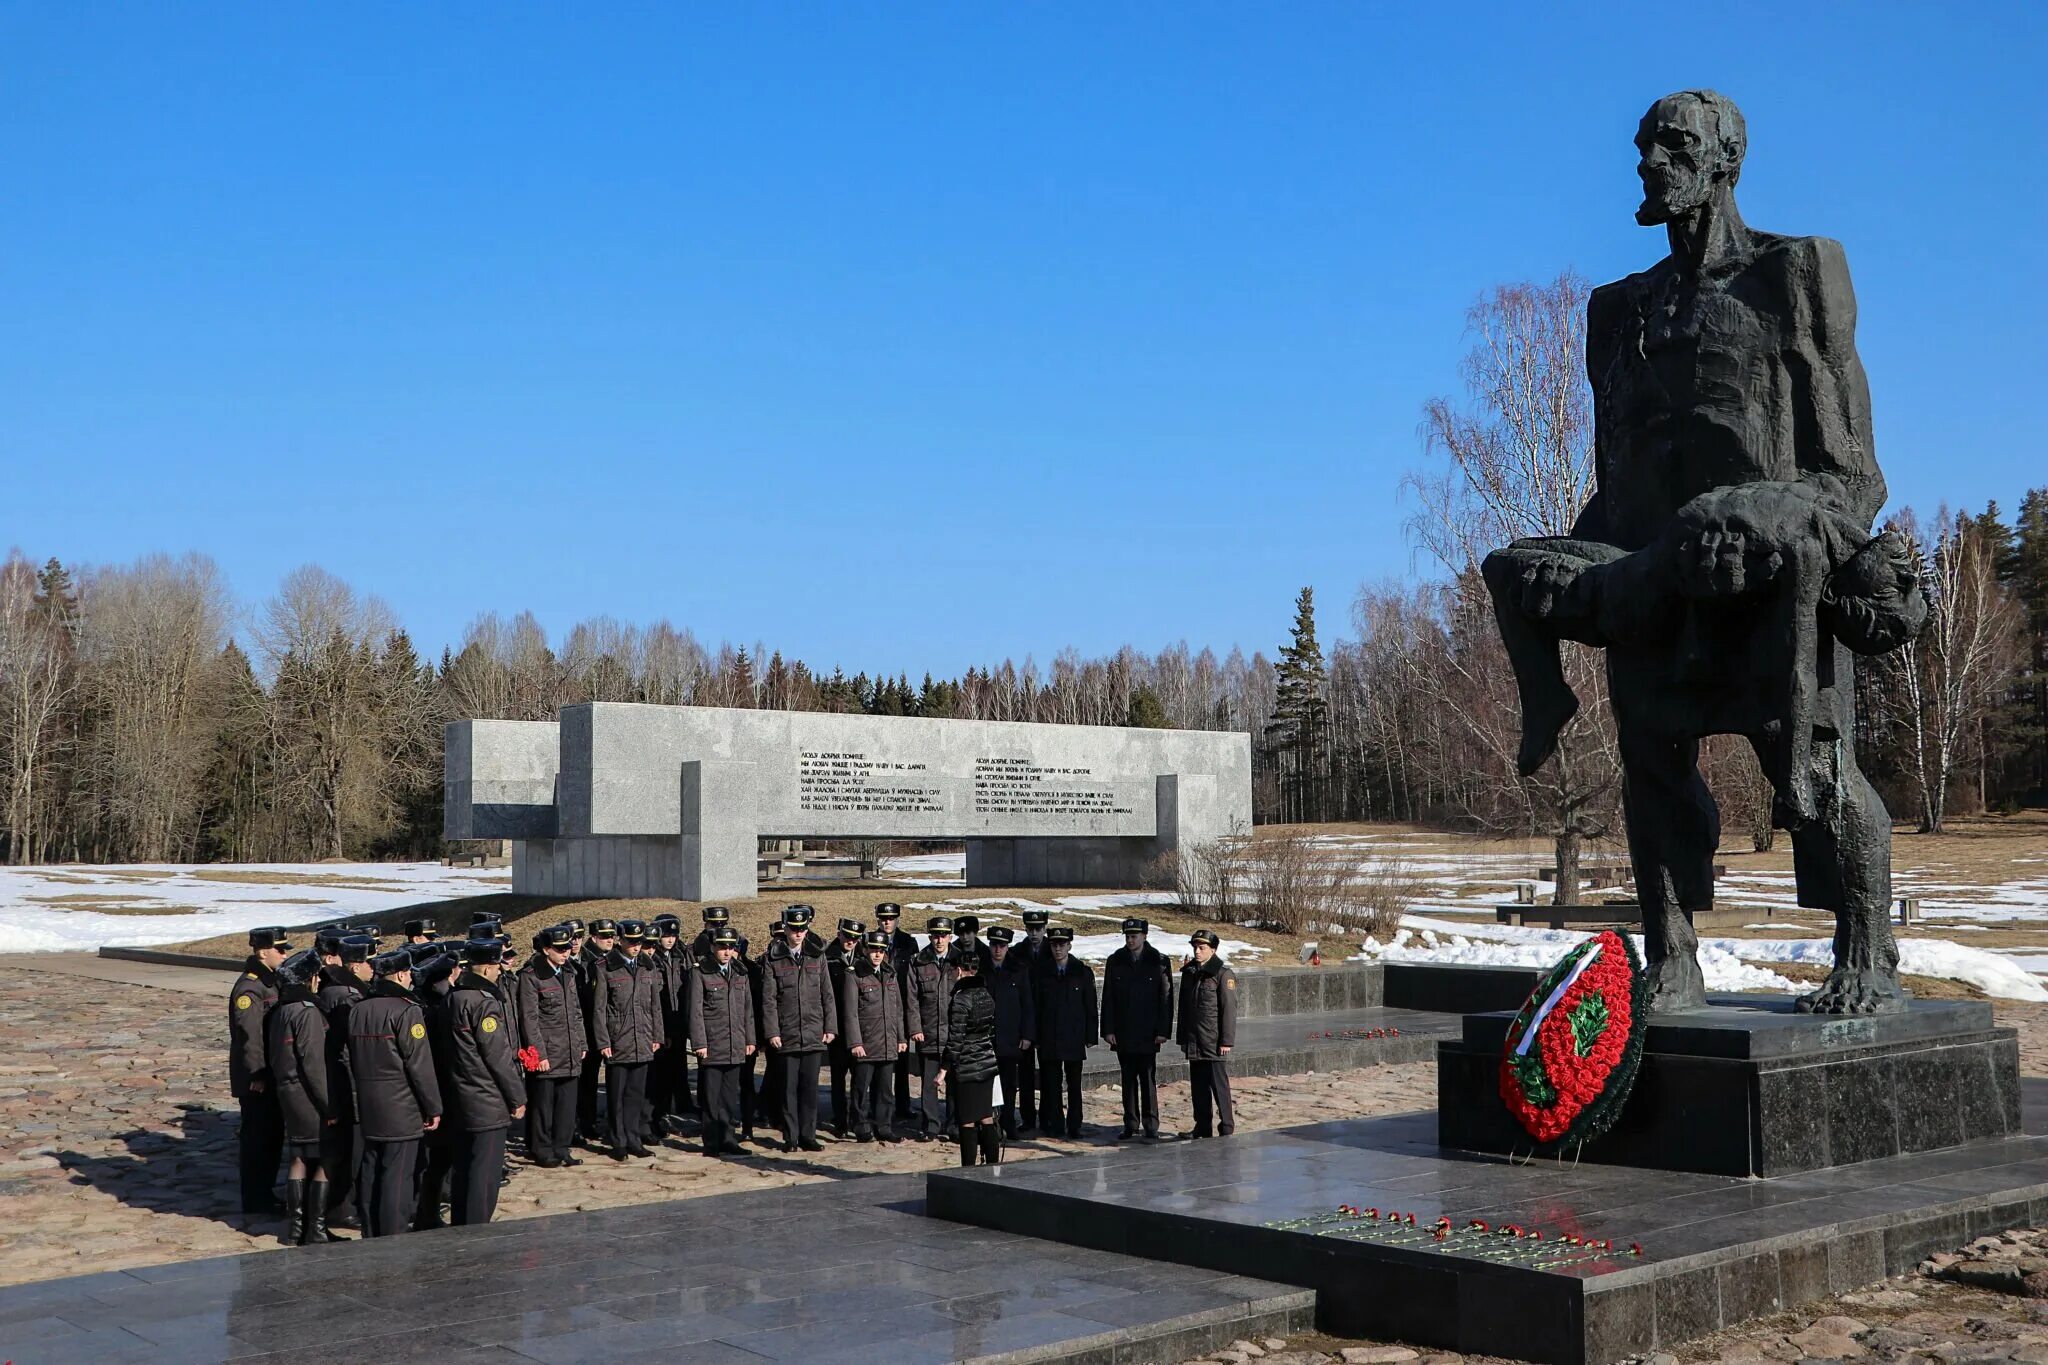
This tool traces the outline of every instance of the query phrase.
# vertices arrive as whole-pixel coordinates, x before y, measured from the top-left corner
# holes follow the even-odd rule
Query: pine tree
[[[1171,728],[1171,723],[1163,704],[1149,686],[1140,685],[1132,692],[1125,726],[1133,728]]]
[[[2023,756],[2020,763],[2026,799],[2034,804],[2048,799],[2048,487],[2031,489],[2022,500],[2016,526],[2014,565],[2010,586],[2020,603],[2028,636],[2025,652],[2027,660],[2020,687],[2024,714],[2011,738]]]
[[[1327,669],[1316,635],[1312,587],[1304,587],[1298,595],[1291,641],[1283,647],[1277,668],[1274,716],[1266,728],[1267,746],[1278,763],[1284,819],[1299,821],[1323,819],[1328,724]]]

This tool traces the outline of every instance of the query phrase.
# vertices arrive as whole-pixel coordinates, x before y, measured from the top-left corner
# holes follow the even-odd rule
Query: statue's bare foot
[[[1905,1010],[1909,997],[1896,980],[1871,968],[1851,968],[1837,967],[1818,990],[1797,1000],[1794,1005],[1797,1012],[1832,1015],[1890,1013]]]
[[[1649,980],[1648,1007],[1651,1014],[1668,1013],[1701,1008],[1705,1005],[1704,979],[1696,957],[1689,951],[1681,956],[1675,955],[1647,965]]]
[[[1562,731],[1578,711],[1580,703],[1569,687],[1561,687],[1554,694],[1539,697],[1523,695],[1522,738],[1518,754],[1518,770],[1523,777],[1533,775],[1555,753]]]

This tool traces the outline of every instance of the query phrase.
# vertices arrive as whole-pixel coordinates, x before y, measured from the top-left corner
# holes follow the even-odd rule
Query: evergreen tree
[[[1282,648],[1280,661],[1275,670],[1276,684],[1273,718],[1266,728],[1267,746],[1278,765],[1284,819],[1298,821],[1323,819],[1328,723],[1328,682],[1325,661],[1316,635],[1312,587],[1304,587],[1297,596],[1295,617],[1290,642]]]
[[[2027,629],[2026,662],[2021,681],[2022,715],[2011,736],[2021,755],[2022,797],[2032,804],[2048,800],[2048,487],[2032,489],[2023,498],[2017,520],[2013,571],[2009,584],[2020,603]]]
[[[1132,692],[1125,725],[1132,728],[1171,728],[1171,723],[1163,704],[1149,686],[1140,685]]]

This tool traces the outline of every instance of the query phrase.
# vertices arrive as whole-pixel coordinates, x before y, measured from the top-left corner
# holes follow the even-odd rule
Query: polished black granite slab
[[[1318,1323],[1337,1333],[1389,1337],[1466,1352],[1581,1365],[1667,1348],[1749,1318],[1903,1272],[1935,1249],[1957,1247],[1977,1235],[2048,1218],[2048,1136],[2012,1137],[1764,1180],[1544,1160],[1529,1164],[1439,1149],[1431,1113],[1353,1121],[1142,1149],[1093,1151],[1064,1160],[929,1174],[927,1204],[934,1215],[1083,1247],[1267,1277],[1318,1290]],[[1333,1215],[1339,1204],[1415,1215],[1419,1232],[1386,1235],[1383,1222]],[[2048,1133],[2048,1082],[2024,1082],[2029,1132]],[[1556,1250],[1563,1237],[1614,1243],[1613,1253]],[[1544,1240],[1498,1238],[1509,1223],[1542,1232]],[[1440,1216],[1459,1234],[1436,1244],[1428,1230]],[[1488,1223],[1489,1236],[1465,1230],[1474,1219]]]
[[[642,1360],[855,1362],[1173,1362],[1205,1354],[1240,1336],[1281,1335],[1308,1325],[1313,1295],[1267,1281],[1040,1242],[923,1217],[921,1176],[858,1179],[447,1229],[387,1239],[202,1260],[0,1289],[0,1358],[21,1365],[222,1360],[308,1365],[324,1362],[550,1362]]]
[[[1379,1007],[1287,1014],[1240,1021],[1231,1058],[1234,1076],[1284,1075],[1430,1060],[1439,1040],[1456,1037],[1464,1024],[1461,1015]],[[1091,1083],[1118,1077],[1117,1055],[1105,1044],[1091,1050],[1082,1070]],[[1158,1072],[1161,1082],[1185,1080],[1189,1069],[1180,1050],[1170,1043],[1159,1053]],[[1370,1034],[1377,1030],[1383,1035],[1377,1038],[1345,1035]]]
[[[1718,1174],[1775,1176],[2016,1134],[2021,1130],[2016,1032],[1996,1025],[1988,1001],[1919,1001],[1897,1014],[1842,1019],[1796,1014],[1786,996],[1712,996],[1711,1008],[1658,1016],[1648,1026],[1640,1074],[1618,1123],[1580,1155],[1599,1162]],[[1465,1016],[1461,1036],[1438,1047],[1439,1141],[1447,1147],[1504,1154],[1527,1153],[1531,1143],[1499,1100],[1498,1066],[1512,1014],[1497,1012]]]

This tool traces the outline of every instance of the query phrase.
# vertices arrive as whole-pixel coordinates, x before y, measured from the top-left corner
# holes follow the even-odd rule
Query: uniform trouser
[[[556,1079],[545,1073],[532,1073],[527,1078],[528,1109],[526,1122],[529,1156],[536,1160],[564,1161],[570,1156],[575,1124],[579,1077]]]
[[[1031,1089],[1035,1081],[1032,1054],[1026,1052],[1008,1057],[997,1057],[998,1075],[1004,1098],[999,1110],[999,1121],[1006,1136],[1015,1136],[1019,1125],[1018,1111],[1021,1103],[1028,1113],[1032,1107]],[[1020,1090],[1020,1080],[1026,1082]]]
[[[443,1124],[422,1137],[423,1157],[416,1166],[415,1193],[415,1215],[418,1220],[437,1225],[440,1219],[439,1210],[447,1183],[453,1171],[457,1154],[458,1138],[444,1117]]]
[[[912,1113],[910,1078],[913,1067],[912,1055],[908,1052],[899,1054],[893,1066],[894,1078],[894,1115],[897,1120],[908,1120]]]
[[[703,1142],[705,1153],[716,1153],[725,1144],[735,1140],[734,1125],[740,1121],[742,1094],[750,1068],[750,1063],[716,1064],[701,1062],[699,1068],[700,1104],[703,1111]]]
[[[509,1128],[501,1128],[457,1134],[451,1193],[451,1221],[456,1225],[488,1223],[494,1214],[504,1170],[506,1146]]]
[[[851,1120],[855,1137],[873,1136],[888,1139],[894,1137],[892,1099],[893,1083],[897,1068],[896,1059],[854,1060],[851,1094]]]
[[[787,1143],[812,1142],[816,1141],[819,1077],[825,1054],[821,1051],[782,1054],[781,1128]]]
[[[365,1140],[358,1178],[365,1217],[365,1237],[381,1237],[409,1231],[415,1185],[414,1170],[420,1147],[418,1138],[393,1141]]]
[[[739,1089],[739,1101],[740,1123],[743,1130],[750,1134],[760,1116],[761,1102],[756,1089],[757,1065],[761,1056],[758,1051],[748,1057],[745,1062],[737,1064],[736,1078]]]
[[[356,1191],[355,1171],[359,1158],[356,1146],[357,1130],[354,1120],[345,1120],[323,1128],[320,1140],[321,1170],[328,1184],[327,1197],[327,1212],[340,1208]],[[356,1202],[357,1218],[361,1221],[362,1209],[360,1198]]]
[[[1228,1135],[1234,1131],[1234,1119],[1227,1064],[1224,1060],[1201,1061],[1191,1059],[1189,1064],[1194,1116],[1194,1132],[1201,1136]],[[1212,1129],[1212,1108],[1215,1114],[1216,1126]]]
[[[1039,1056],[1036,1050],[1025,1050],[1013,1059],[1014,1074],[1005,1072],[1003,1076],[1006,1092],[1012,1093],[1017,1121],[1022,1128],[1035,1128],[1037,1124],[1037,1092],[1039,1088]]]
[[[842,1136],[851,1131],[850,1121],[849,1092],[853,1077],[855,1060],[841,1044],[835,1042],[829,1050],[832,1131]]]
[[[609,1143],[614,1152],[642,1146],[649,1062],[627,1063],[607,1061],[605,1080]]]
[[[577,1079],[576,1132],[594,1141],[600,1131],[597,1120],[597,1098],[601,1080],[599,1060],[601,1055],[593,1046],[584,1059],[583,1068]]]
[[[917,1053],[916,1058],[920,1079],[917,1121],[922,1131],[929,1135],[940,1133],[944,1126],[944,1116],[939,1091],[939,1079],[942,1068],[942,1055],[937,1049]]]
[[[1063,1060],[1041,1057],[1041,1076],[1040,1118],[1043,1131],[1054,1135],[1062,1130],[1069,1134],[1078,1134],[1082,1121],[1081,1060]],[[1065,1113],[1062,1104],[1062,1080],[1064,1084]]]
[[[283,1119],[275,1094],[267,1090],[262,1093],[246,1095],[240,1099],[239,1162],[242,1207],[245,1212],[255,1211],[273,1201],[273,1187],[283,1153],[284,1139]]]
[[[1124,1130],[1137,1130],[1141,1126],[1145,1135],[1156,1136],[1159,1130],[1157,1075],[1157,1053],[1117,1052],[1120,1067]]]
[[[763,1079],[757,1102],[757,1119],[765,1125],[785,1127],[786,1121],[782,1112],[785,1082],[784,1054],[771,1048],[767,1053]]]
[[[653,1121],[648,1125],[650,1133],[659,1133],[660,1121],[686,1107],[688,1090],[686,1068],[687,1048],[671,1045],[657,1052],[651,1066],[649,1081],[649,1109]],[[681,1031],[670,1025],[667,1031],[671,1039],[681,1037]]]

